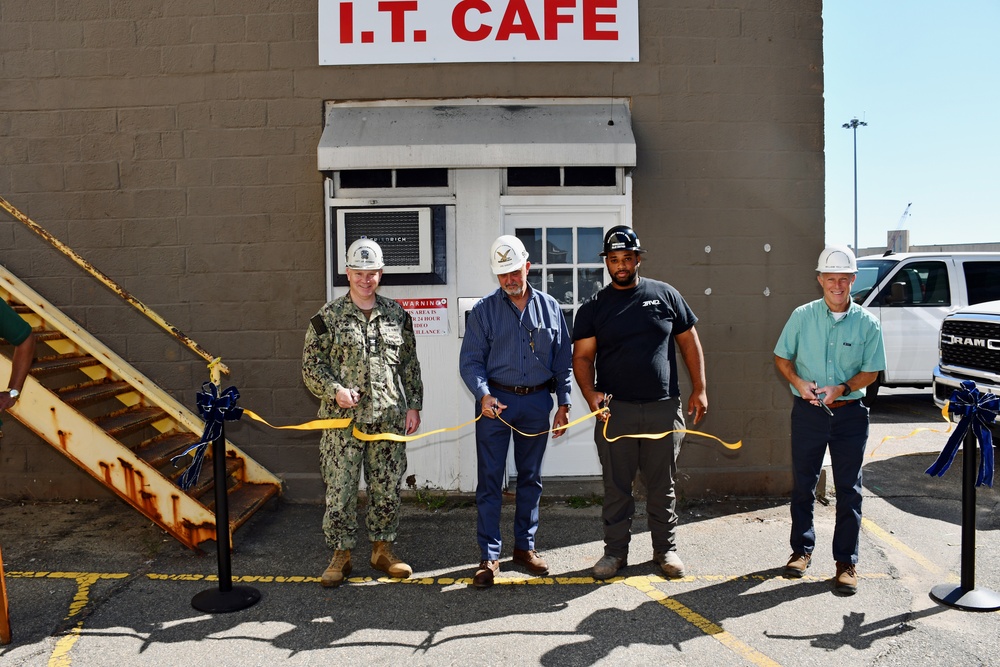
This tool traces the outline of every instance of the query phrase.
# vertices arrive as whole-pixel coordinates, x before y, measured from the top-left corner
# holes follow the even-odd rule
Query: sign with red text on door
[[[638,0],[319,0],[318,35],[320,65],[459,62],[625,62],[639,60],[638,31]]]

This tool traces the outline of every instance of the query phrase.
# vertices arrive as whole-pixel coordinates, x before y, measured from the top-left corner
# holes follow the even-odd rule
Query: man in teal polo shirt
[[[6,411],[17,401],[34,357],[35,341],[31,326],[13,310],[6,301],[0,299],[0,337],[15,346],[12,362],[11,375],[7,385],[7,389],[0,391],[0,413]]]
[[[862,498],[862,465],[869,427],[868,408],[860,401],[863,391],[887,365],[879,320],[851,299],[851,287],[856,277],[857,267],[854,253],[847,247],[831,246],[820,254],[817,270],[824,297],[796,308],[787,322],[774,349],[776,367],[789,384],[795,397],[791,414],[791,440],[793,479],[790,546],[793,552],[784,570],[785,577],[800,578],[810,564],[815,544],[813,517],[815,492],[827,446],[830,451],[836,495],[836,521],[832,549],[836,566],[835,591],[849,596],[857,591],[856,566],[858,559]]]

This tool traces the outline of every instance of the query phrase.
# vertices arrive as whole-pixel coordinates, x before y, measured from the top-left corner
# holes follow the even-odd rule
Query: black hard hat
[[[619,225],[612,228],[605,234],[603,250],[599,255],[605,257],[610,252],[620,250],[631,250],[638,254],[646,252],[641,247],[640,242],[632,228],[623,225]]]

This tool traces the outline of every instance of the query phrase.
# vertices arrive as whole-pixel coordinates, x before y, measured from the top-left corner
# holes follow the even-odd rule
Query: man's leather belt
[[[827,406],[832,409],[836,409],[852,403],[857,402],[858,399],[850,399],[848,400],[840,400],[832,402]],[[802,401],[803,400],[811,404],[811,401],[800,397]]]
[[[540,391],[547,390],[549,386],[548,382],[533,387],[525,386],[509,386],[490,380],[488,382],[488,386],[521,396],[531,394]]]

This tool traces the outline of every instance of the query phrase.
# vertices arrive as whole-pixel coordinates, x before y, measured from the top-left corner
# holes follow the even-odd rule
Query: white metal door
[[[551,295],[560,303],[572,337],[573,320],[579,305],[606,284],[607,276],[600,253],[605,231],[616,225],[625,224],[626,208],[623,204],[609,205],[503,206],[504,233],[516,235],[524,244],[529,253],[530,270],[528,279],[531,286]],[[542,468],[543,477],[594,476],[602,474],[593,438],[594,421],[590,420],[573,427],[563,436],[549,442]],[[590,412],[574,380],[570,421]],[[516,477],[512,456],[508,456],[508,473]]]

